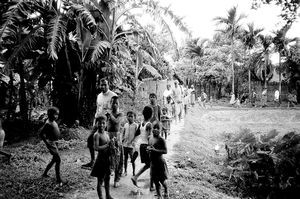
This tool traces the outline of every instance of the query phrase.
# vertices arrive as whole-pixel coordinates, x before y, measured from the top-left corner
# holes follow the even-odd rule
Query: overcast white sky
[[[217,28],[216,23],[213,19],[218,16],[222,16],[223,17],[227,16],[227,12],[231,7],[236,6],[238,7],[238,13],[244,13],[248,17],[242,21],[245,24],[252,22],[258,27],[264,28],[266,33],[271,33],[271,31],[279,29],[281,27],[280,23],[280,19],[278,16],[280,13],[280,9],[278,6],[264,5],[260,8],[256,10],[251,9],[252,0],[160,0],[161,5],[166,6],[170,5],[172,10],[178,15],[184,17],[184,21],[188,26],[192,32],[193,37],[212,38],[214,32]],[[287,36],[292,37],[300,36],[300,24],[298,19],[296,23],[294,23]],[[176,36],[178,40],[182,40],[183,36],[182,34],[176,31]]]

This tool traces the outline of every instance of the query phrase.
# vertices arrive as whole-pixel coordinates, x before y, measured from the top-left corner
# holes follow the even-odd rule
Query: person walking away
[[[161,108],[157,103],[157,97],[155,93],[150,93],[149,95],[150,105],[149,105],[152,109],[153,111],[152,116],[150,120],[151,124],[152,123],[157,120],[158,121],[160,121],[161,113]]]
[[[60,169],[61,159],[58,150],[58,145],[57,141],[58,141],[60,135],[60,131],[58,125],[56,121],[58,118],[59,113],[59,109],[55,107],[52,107],[47,110],[48,119],[40,131],[40,136],[43,141],[48,149],[50,153],[53,157],[49,164],[47,165],[42,177],[49,177],[48,172],[52,167],[55,163],[56,182],[57,182],[59,186],[62,186],[62,181],[60,173]]]
[[[94,177],[97,177],[97,192],[99,199],[103,199],[102,191],[101,188],[104,181],[104,186],[106,194],[106,199],[113,199],[111,195],[110,194],[110,184],[109,186],[110,178],[110,156],[109,147],[110,139],[108,134],[105,130],[106,126],[106,120],[107,118],[103,115],[98,115],[95,119],[95,126],[96,131],[93,138],[94,138],[94,149],[98,152],[96,160],[94,164],[90,175]]]
[[[146,149],[147,149],[149,141],[150,136],[152,133],[152,124],[150,121],[150,120],[152,116],[152,108],[149,106],[144,107],[144,108],[142,113],[144,118],[143,117],[143,122],[140,124],[139,129],[137,132],[136,136],[138,136],[137,139],[136,145],[139,146],[140,151],[139,155],[140,154],[141,163],[145,164],[144,165],[138,172],[138,173],[131,178],[132,181],[135,186],[138,186],[137,183],[139,176],[143,173],[148,169],[150,168],[150,160],[149,155]]]
[[[124,153],[124,173],[125,177],[127,174],[127,170],[128,156],[130,156],[130,158],[132,166],[133,176],[135,175],[135,161],[138,155],[138,152],[134,150],[134,146],[135,136],[138,126],[134,121],[135,114],[131,111],[128,111],[127,114],[127,123],[125,123],[123,130],[122,142]]]
[[[256,101],[257,93],[253,90],[255,89],[252,89],[251,96],[251,104],[253,108],[253,106],[256,107],[256,103],[255,105]]]
[[[160,136],[160,130],[161,130],[159,121],[158,123],[157,121],[153,126],[153,137],[152,135],[149,141],[149,145],[147,148],[150,154],[150,174],[153,181],[155,185],[158,198],[161,198],[160,186],[162,185],[164,188],[164,198],[169,198],[168,188],[167,185],[166,181],[168,177],[168,170],[166,162],[164,158],[163,159],[163,154],[167,154],[167,148],[165,140]]]
[[[161,118],[162,128],[161,132],[162,132],[161,136],[165,138],[166,141],[169,134],[170,136],[170,127],[171,119],[169,115],[168,114],[168,108],[166,107],[165,106],[162,110],[162,114]]]
[[[275,108],[276,107],[280,107],[280,99],[279,101],[280,95],[278,90],[275,90],[274,95]]]
[[[190,102],[191,101],[192,108],[195,104],[195,92],[194,85],[191,85],[190,94],[191,98]]]
[[[115,93],[110,90],[109,91],[108,81],[105,79],[101,79],[100,82],[100,88],[101,92],[97,97],[96,103],[97,107],[96,109],[95,118],[99,116],[99,115],[103,115],[112,108],[110,106],[111,99],[113,96],[117,96],[116,93]],[[82,165],[82,168],[91,169],[93,166],[95,158],[95,153],[93,139],[94,134],[96,131],[95,127],[94,126],[88,137],[87,142],[87,146],[89,150],[91,159],[90,162],[87,163]],[[92,123],[95,124],[95,121]]]
[[[107,130],[111,140],[114,138],[116,139],[118,151],[117,155],[117,159],[115,167],[114,183],[114,187],[119,187],[119,182],[122,174],[123,164],[123,154],[122,141],[120,129],[121,119],[122,121],[123,114],[119,112],[119,101],[118,96],[113,96],[111,99],[111,112],[106,112],[107,122]]]

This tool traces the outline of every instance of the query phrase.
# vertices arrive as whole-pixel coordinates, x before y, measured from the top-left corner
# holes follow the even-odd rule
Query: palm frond
[[[97,25],[95,19],[91,13],[87,8],[87,7],[77,4],[72,4],[71,8],[72,7],[74,10],[76,14],[77,12],[78,17],[82,19],[85,23],[89,28],[94,27]]]
[[[39,39],[42,35],[41,36],[41,31],[37,31],[42,27],[40,25],[32,30],[27,35],[17,47],[16,47],[11,55],[8,60],[8,65],[12,64],[15,59],[18,58],[24,58],[28,52],[32,51],[34,49],[41,44],[38,42],[40,41]]]
[[[103,54],[107,48],[111,48],[111,46],[109,42],[107,41],[98,41],[94,47],[93,46],[93,50],[91,60],[93,63],[97,61],[99,59],[100,59]]]
[[[16,37],[17,33],[16,28],[17,24],[19,21],[23,16],[27,16],[27,9],[26,11],[27,5],[31,2],[28,0],[14,0],[11,2],[15,3],[11,6],[10,6],[7,12],[3,14],[3,19],[4,17],[5,21],[1,27],[0,30],[0,42],[2,42],[3,41],[5,37],[10,36]]]
[[[47,39],[49,40],[49,44],[48,48],[49,54],[50,57],[55,60],[58,59],[58,55],[57,54],[62,46],[63,46],[64,39],[66,35],[67,23],[63,16],[59,14],[57,14],[50,20],[47,34]]]

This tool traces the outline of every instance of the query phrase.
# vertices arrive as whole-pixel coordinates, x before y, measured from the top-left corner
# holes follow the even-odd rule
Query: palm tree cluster
[[[41,88],[48,86],[53,104],[60,108],[65,122],[70,125],[77,119],[88,121],[93,121],[89,118],[93,115],[97,91],[97,80],[101,78],[106,77],[114,88],[120,91],[136,91],[141,72],[145,71],[153,76],[164,76],[162,68],[168,67],[158,46],[149,30],[139,22],[140,18],[135,12],[139,11],[152,17],[157,24],[161,25],[163,31],[168,33],[173,48],[177,52],[177,45],[173,37],[167,17],[183,32],[190,34],[188,29],[178,16],[167,7],[161,6],[157,1],[151,0],[143,1],[135,0],[12,0],[5,0],[0,3],[2,15],[0,33],[0,53],[1,75],[10,77],[8,110],[12,111],[17,102],[20,106],[20,110],[23,120],[28,120],[30,111],[28,109],[31,94],[37,85]],[[20,74],[19,94],[14,94],[14,74]]]
[[[287,38],[286,34],[293,22],[288,21],[283,27],[269,35],[263,34],[263,29],[255,27],[254,23],[250,23],[246,25],[242,23],[246,16],[237,12],[237,7],[232,7],[228,12],[226,17],[216,17],[215,19],[218,29],[212,40],[197,38],[187,42],[183,50],[185,55],[182,61],[177,62],[178,70],[187,77],[187,82],[191,82],[194,84],[199,84],[204,86],[208,84],[208,90],[211,86],[214,88],[218,87],[216,92],[211,95],[221,96],[220,90],[226,87],[228,92],[240,93],[248,91],[250,96],[251,87],[253,81],[260,81],[263,88],[267,87],[267,83],[272,79],[275,71],[278,71],[279,77],[279,84],[278,89],[281,94],[281,84],[283,75],[287,76],[288,71],[286,65],[282,64],[282,60],[287,60],[293,45],[297,48],[295,44],[291,43],[296,39]],[[274,53],[279,53],[279,64],[275,66],[271,61],[270,56]],[[231,81],[231,90],[229,87],[229,81]],[[246,80],[248,80],[248,86],[246,86]]]

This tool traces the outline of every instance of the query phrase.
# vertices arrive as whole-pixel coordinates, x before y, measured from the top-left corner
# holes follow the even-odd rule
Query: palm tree
[[[197,65],[200,65],[201,63],[201,59],[205,54],[205,43],[209,40],[205,39],[201,39],[195,38],[197,39],[193,39],[188,42],[186,47],[185,48],[185,54],[192,60],[192,64],[194,67],[194,76],[193,81],[194,81],[198,78],[196,77],[197,71]]]
[[[279,76],[279,86],[278,91],[279,89],[279,93],[281,96],[281,82],[282,66],[281,62],[282,56],[288,56],[289,52],[288,51],[287,44],[295,40],[286,38],[286,34],[287,32],[290,28],[292,24],[290,23],[288,24],[287,24],[279,30],[275,32],[275,37],[273,38],[273,42],[275,46],[275,50],[279,53],[279,64],[278,68]],[[281,98],[280,99],[281,101]]]
[[[255,29],[254,23],[249,23],[251,24],[247,24],[247,29],[242,30],[241,39],[245,46],[246,50],[246,54],[249,54],[249,58],[251,55],[251,50],[255,45],[257,41],[258,36],[261,31],[263,31],[263,29]],[[248,82],[249,96],[251,96],[251,66],[249,62],[248,63]]]
[[[267,82],[269,78],[269,76],[267,70],[269,66],[270,65],[271,65],[269,58],[271,49],[272,41],[273,40],[271,36],[267,35],[259,35],[259,38],[263,48],[262,53],[262,54],[264,57],[264,64],[261,71],[261,79],[263,79],[264,83],[264,88],[268,87],[267,86]]]
[[[228,10],[227,17],[217,17],[213,20],[217,21],[218,26],[219,25],[223,25],[225,26],[224,29],[220,30],[222,33],[226,34],[229,39],[230,39],[231,51],[231,59],[232,79],[232,92],[236,91],[235,90],[234,83],[235,79],[234,70],[235,57],[234,52],[234,41],[235,39],[238,35],[241,29],[241,25],[240,22],[243,18],[247,17],[246,16],[242,14],[240,15],[237,14],[237,7],[235,6]]]

